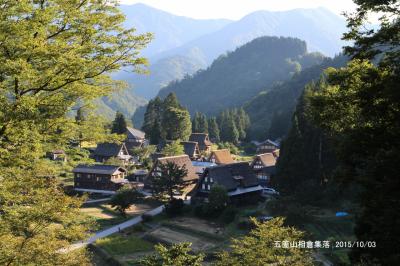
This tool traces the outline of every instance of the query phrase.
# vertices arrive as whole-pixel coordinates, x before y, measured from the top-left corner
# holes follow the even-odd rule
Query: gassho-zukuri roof
[[[110,175],[117,174],[120,172],[126,172],[126,169],[122,167],[113,165],[78,165],[71,171],[74,173],[80,173],[99,174],[103,174]]]
[[[124,143],[120,144],[114,143],[99,143],[94,151],[94,155],[101,156],[105,156],[114,157],[118,156],[121,149],[125,149],[126,150],[125,144]]]
[[[206,133],[192,133],[190,136],[189,141],[197,142],[200,145],[210,146],[213,144],[209,141],[208,136],[208,134]]]
[[[144,139],[145,137],[145,133],[142,131],[131,127],[127,127],[127,137],[128,139],[132,138],[137,139]]]
[[[186,170],[188,171],[187,176],[183,178],[185,181],[194,180],[198,179],[199,177],[196,173],[196,172],[188,155],[181,155],[177,156],[173,156],[158,158],[157,160],[157,164],[160,163],[164,164],[168,162],[172,162],[181,167],[185,166]]]
[[[229,192],[235,190],[239,188],[247,188],[252,187],[259,186],[259,182],[255,174],[250,166],[247,162],[240,162],[236,163],[216,166],[205,169],[203,177],[213,178],[215,184],[223,186]]]
[[[234,161],[229,150],[230,149],[222,149],[220,150],[215,150],[211,152],[210,158],[214,157],[215,159],[215,163],[220,164],[227,164],[234,163]]]
[[[260,154],[255,156],[255,162],[258,158],[260,160],[263,165],[264,166],[266,167],[271,166],[275,166],[276,162],[276,156],[272,153],[263,153],[265,154]]]
[[[183,146],[185,154],[190,155],[188,156],[193,157],[195,155],[196,149],[197,148],[198,150],[198,143],[193,141],[183,141],[179,143]]]

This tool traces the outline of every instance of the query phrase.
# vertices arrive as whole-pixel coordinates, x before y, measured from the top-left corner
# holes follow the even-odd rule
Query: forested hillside
[[[284,81],[288,79],[303,68],[321,62],[323,56],[319,54],[308,54],[305,42],[294,38],[260,37],[240,47],[233,52],[223,55],[216,59],[208,69],[198,72],[194,75],[177,82],[172,83],[168,86],[160,91],[159,96],[164,97],[171,92],[175,92],[182,105],[186,106],[191,113],[198,111],[208,114],[215,114],[224,109],[239,106],[253,97],[263,89],[270,88],[276,83]]]
[[[345,65],[347,60],[346,56],[338,56],[333,59],[327,58],[320,64],[307,68],[296,74],[289,80],[281,84],[277,85],[268,91],[264,91],[247,103],[245,104],[244,108],[249,115],[252,122],[249,132],[250,138],[263,140],[267,137],[273,139],[284,136],[289,130],[291,119],[293,113],[298,99],[303,91],[306,84],[314,80],[318,80],[324,69],[328,67],[340,67]]]

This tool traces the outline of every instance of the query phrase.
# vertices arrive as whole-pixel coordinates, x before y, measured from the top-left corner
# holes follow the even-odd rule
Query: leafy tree
[[[234,239],[232,240],[231,249],[229,252],[225,251],[219,254],[216,265],[220,266],[229,265],[235,266],[244,265],[296,265],[300,266],[313,265],[312,255],[310,251],[306,249],[294,248],[284,248],[275,246],[276,241],[280,241],[279,244],[283,241],[296,242],[304,240],[304,233],[294,228],[282,226],[284,222],[283,218],[276,218],[269,221],[261,223],[252,218],[252,221],[255,225],[255,229],[251,230],[250,235],[240,238]]]
[[[220,134],[219,127],[217,121],[218,120],[214,117],[211,117],[208,121],[208,130],[210,139],[214,142],[219,142],[220,140]]]
[[[79,108],[76,115],[75,119],[75,123],[68,128],[70,129],[65,129],[64,132],[66,139],[68,139],[70,143],[77,143],[81,148],[84,143],[93,143],[112,142],[116,142],[123,141],[124,137],[116,134],[111,134],[107,126],[107,121],[103,117],[96,115],[91,111],[86,111],[82,109],[84,108]],[[67,134],[68,131],[71,134]]]
[[[158,255],[149,256],[140,261],[140,264],[144,266],[201,266],[204,258],[204,254],[191,254],[191,243],[178,243],[180,244],[175,244],[168,248],[160,244],[156,245],[155,248]]]
[[[191,127],[192,129],[191,123],[190,116],[189,112],[185,109],[181,109],[173,107],[168,107],[164,112],[162,126],[162,139],[175,140],[181,139],[182,140],[187,140],[191,133]]]
[[[89,263],[84,250],[65,252],[59,251],[75,242],[85,238],[88,225],[80,219],[79,210],[82,201],[67,197],[59,187],[53,177],[60,173],[47,173],[42,165],[44,152],[51,146],[65,144],[71,135],[70,128],[76,125],[76,120],[68,115],[74,106],[82,102],[86,102],[107,94],[122,86],[121,82],[112,81],[108,73],[119,70],[123,66],[132,67],[134,71],[141,72],[146,61],[139,53],[151,39],[151,34],[134,35],[134,29],[127,30],[122,27],[124,17],[116,6],[114,1],[65,1],[46,0],[42,1],[2,1],[0,15],[0,40],[2,48],[0,52],[0,128],[0,214],[0,264],[11,265],[84,265]]]
[[[232,154],[239,155],[240,151],[235,145],[229,142],[222,142],[218,143],[218,149],[229,149],[230,153]]]
[[[213,185],[211,189],[209,195],[208,199],[209,199],[208,207],[208,211],[212,214],[220,214],[228,205],[229,201],[229,197],[227,192],[225,188],[221,186],[217,185]]]
[[[116,114],[114,121],[112,123],[111,133],[120,134],[125,134],[127,129],[127,124],[124,116],[121,112],[117,111]]]
[[[172,162],[167,162],[165,163],[160,163],[158,166],[160,175],[153,176],[151,181],[152,183],[153,193],[159,198],[163,198],[164,196],[168,196],[171,202],[174,198],[174,192],[179,191],[185,187],[186,183],[184,179],[188,172],[185,166],[181,167]]]
[[[53,168],[46,168],[38,164],[32,169],[12,169],[2,168],[0,187],[0,265],[30,265],[34,263],[38,265],[90,265],[84,249],[64,253],[59,250],[67,248],[74,242],[82,240],[87,237],[88,228],[90,224],[84,220],[79,209],[85,198],[80,199],[66,196],[54,177],[57,173]]]
[[[111,198],[110,203],[111,206],[121,213],[121,215],[125,217],[126,215],[126,210],[132,205],[138,202],[143,199],[143,195],[141,193],[134,189],[132,189],[128,187],[123,187]]]
[[[150,169],[152,165],[150,155],[156,152],[157,147],[154,145],[147,145],[147,146],[135,148],[129,151],[132,156],[134,156],[138,157],[139,162],[143,165],[142,166],[148,169]]]
[[[161,153],[165,155],[166,156],[172,156],[183,155],[184,153],[184,149],[182,145],[180,144],[180,140],[175,140],[177,141],[173,141],[170,143],[166,144],[164,148],[162,149]]]
[[[246,113],[243,108],[238,108],[240,109],[234,109],[233,111],[233,115],[235,118],[235,123],[238,130],[239,135],[239,139],[243,140],[245,139],[247,135],[247,131],[250,125],[250,119],[248,115]]]
[[[341,177],[349,182],[356,182],[362,185],[364,190],[361,196],[361,215],[357,216],[355,231],[358,240],[365,240],[372,239],[377,242],[377,247],[370,249],[353,249],[351,255],[353,262],[365,261],[370,264],[395,265],[400,259],[396,248],[400,243],[398,238],[400,225],[400,202],[398,194],[400,187],[399,178],[399,158],[400,146],[397,140],[400,133],[400,88],[400,52],[399,48],[400,34],[400,1],[357,0],[358,7],[355,13],[348,16],[348,22],[349,32],[345,34],[344,38],[355,42],[354,47],[346,47],[346,51],[353,59],[346,68],[327,70],[327,85],[322,87],[311,97],[312,115],[315,122],[329,133],[337,138],[338,155],[341,162],[342,171]],[[367,29],[368,18],[371,14],[379,16],[380,26],[376,29]],[[373,59],[377,62],[375,66],[369,61]]]

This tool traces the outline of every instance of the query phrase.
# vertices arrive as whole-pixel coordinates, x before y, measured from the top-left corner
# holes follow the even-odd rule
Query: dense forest
[[[288,80],[293,75],[302,69],[321,62],[323,58],[322,55],[314,53],[308,54],[305,42],[294,38],[262,37],[254,40],[238,48],[233,52],[223,55],[216,59],[208,69],[198,72],[192,76],[187,77],[180,81],[172,83],[160,91],[159,96],[164,97],[171,92],[175,93],[182,104],[192,113],[197,111],[214,115],[227,108],[238,107],[259,93],[262,89],[270,88],[276,83]]]
[[[356,211],[355,234],[358,241],[376,241],[376,248],[363,248],[353,247],[350,257],[353,264],[378,265],[397,265],[400,259],[397,249],[399,243],[399,191],[400,185],[398,175],[399,156],[400,112],[399,100],[400,54],[398,47],[399,39],[399,1],[384,1],[364,0],[358,1],[359,7],[356,13],[348,17],[349,32],[344,35],[345,39],[355,41],[354,46],[345,47],[345,52],[351,59],[343,68],[327,68],[319,80],[307,86],[297,106],[289,133],[282,146],[276,182],[283,192],[293,196],[298,200],[304,199],[308,204],[323,204],[321,200],[329,200],[324,204],[334,204],[338,207],[345,196],[343,192],[350,187],[357,188],[352,194],[353,199],[359,206]],[[381,12],[379,29],[363,30],[370,12]],[[388,16],[393,18],[389,23]]]
[[[286,135],[290,127],[291,118],[298,100],[303,91],[306,84],[319,79],[320,76],[327,67],[341,67],[345,65],[347,61],[347,57],[343,55],[339,55],[332,59],[328,58],[324,59],[322,63],[305,69],[295,74],[291,79],[273,87],[269,90],[263,91],[258,95],[244,105],[244,108],[249,115],[252,122],[249,131],[249,138],[256,139],[262,140],[268,137],[272,139],[280,138]]]

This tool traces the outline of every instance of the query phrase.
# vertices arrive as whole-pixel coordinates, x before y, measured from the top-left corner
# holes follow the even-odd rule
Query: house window
[[[213,182],[213,178],[211,176],[210,178],[210,182],[212,183]]]
[[[205,177],[205,182],[208,182],[208,177]]]
[[[205,190],[205,184],[203,182],[202,187],[202,189]]]
[[[82,177],[81,176],[81,174],[77,173],[76,176],[78,178]]]
[[[210,190],[210,185],[207,185],[207,190]]]

